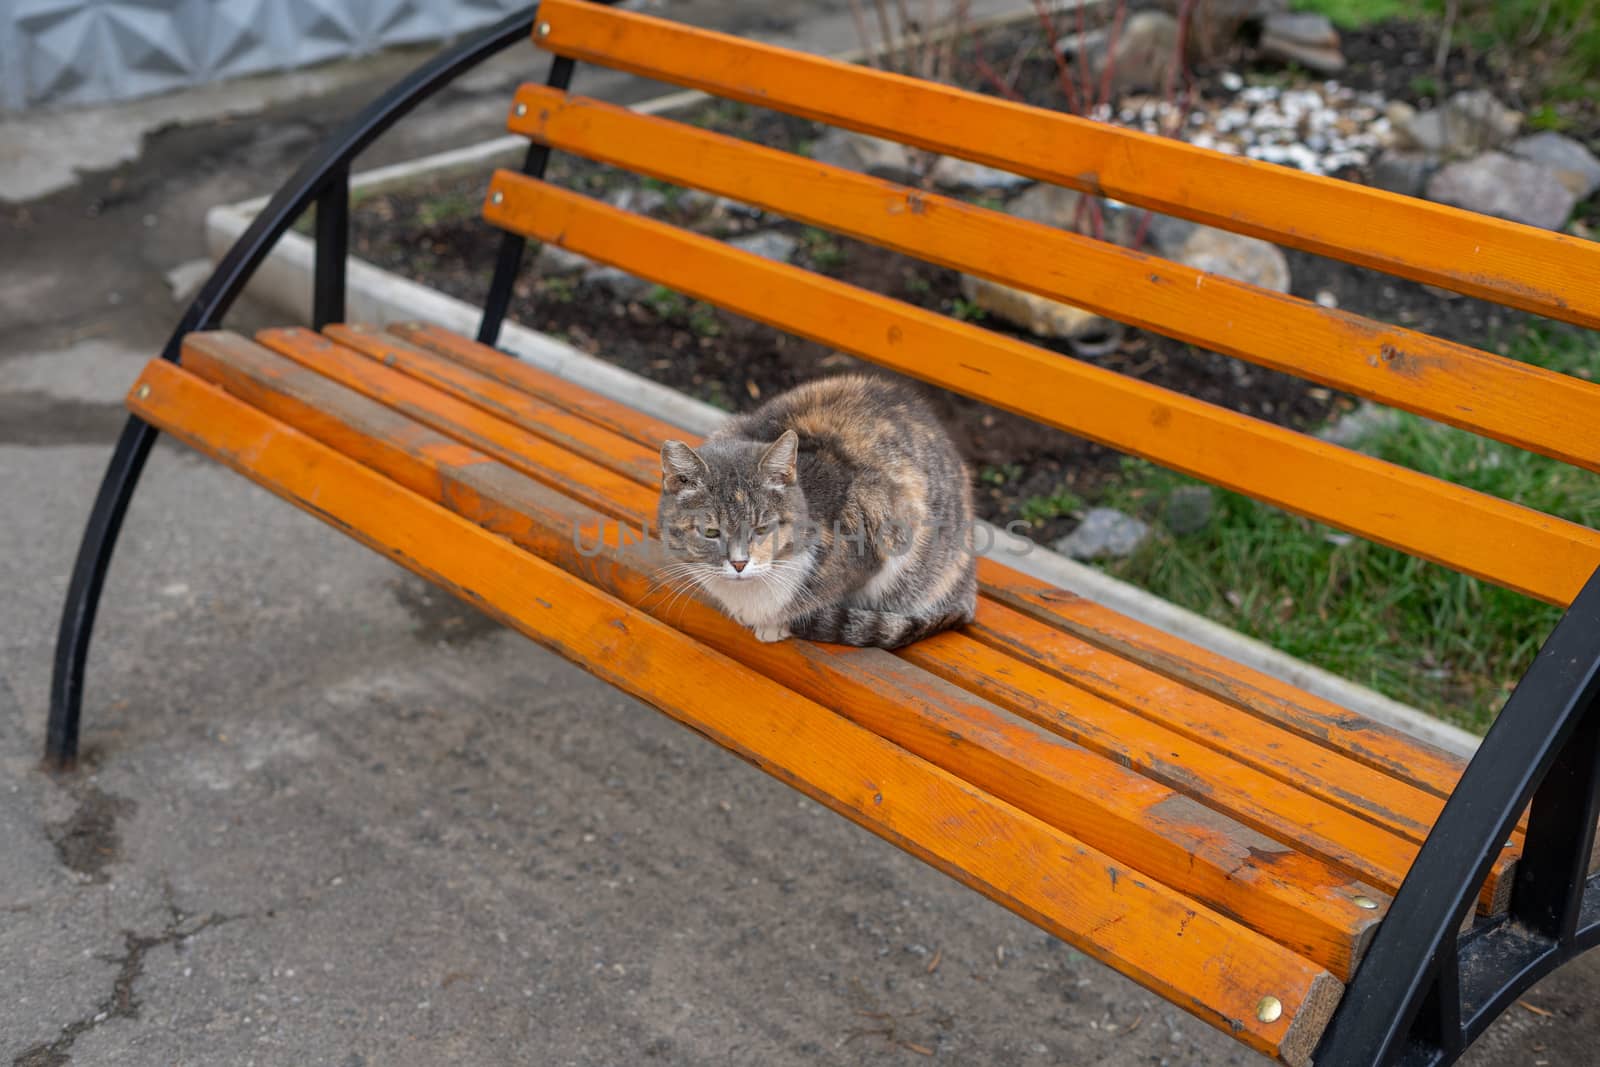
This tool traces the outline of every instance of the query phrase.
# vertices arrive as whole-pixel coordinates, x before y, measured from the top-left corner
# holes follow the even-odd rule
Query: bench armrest
[[[1600,571],[1595,572],[1556,627],[1487,734],[1423,846],[1323,1040],[1317,1061],[1341,1064],[1386,1064],[1408,1047],[1442,1051],[1451,1059],[1513,999],[1541,976],[1600,939],[1600,891],[1591,891],[1588,867],[1595,834],[1600,773]],[[1480,886],[1531,799],[1533,808],[1508,916],[1460,933]]]

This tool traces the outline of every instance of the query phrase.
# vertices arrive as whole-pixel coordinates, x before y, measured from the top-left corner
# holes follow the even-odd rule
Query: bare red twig
[[[1106,59],[1097,98],[1095,102],[1096,106],[1110,103],[1113,78],[1116,66],[1115,59],[1128,5],[1124,2],[1117,4],[1107,44]]]
[[[1060,50],[1059,36],[1053,17],[1045,0],[1033,0],[1034,9],[1045,35],[1047,47],[1056,66],[1059,81],[1066,99],[1067,110],[1072,113],[1082,113],[1079,103],[1072,72]]]

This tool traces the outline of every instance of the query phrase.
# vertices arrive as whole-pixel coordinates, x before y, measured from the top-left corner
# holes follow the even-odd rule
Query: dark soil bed
[[[563,338],[586,352],[723,408],[741,410],[809,378],[861,366],[848,356],[656,288],[642,287],[628,297],[565,277],[542,278],[530,267],[518,284],[511,314],[518,322]],[[477,218],[487,174],[367,198],[355,213],[355,252],[366,259],[476,304],[484,294],[499,235]],[[1019,517],[1026,501],[1067,491],[1090,499],[1119,472],[1122,458],[1114,451],[955,395],[935,391],[936,400],[978,476],[983,517],[1003,524]],[[1143,331],[1128,331],[1117,350],[1094,361],[1112,370],[1300,430],[1315,428],[1354,404],[1351,399],[1325,388]],[[1288,251],[1295,296],[1332,298],[1345,309],[1493,350],[1514,333],[1526,316],[1312,255]],[[726,236],[758,230],[782,230],[801,239],[795,263],[917,305],[960,317],[971,317],[954,272],[778,219],[729,212],[711,221],[688,214],[677,190],[651,184],[669,197],[663,216]],[[1405,76],[1411,52],[1433,54],[1423,30],[1406,23],[1389,23],[1347,35],[1348,85],[1380,89],[1398,99],[1420,100],[1416,79]],[[801,152],[820,132],[807,122],[723,102],[699,106],[689,118],[725,132]],[[557,157],[550,178],[603,197],[638,179],[580,160]],[[1513,77],[1459,50],[1451,56],[1450,76],[1504,90],[1515,103]],[[1046,58],[1025,63],[1023,84],[1037,83],[1042,104],[1055,105],[1046,87],[1053,76]],[[1040,518],[1034,509],[1034,536],[1046,542],[1071,530],[1073,517]],[[1204,95],[1218,71],[1200,70],[1198,88]],[[1064,343],[1036,342],[1076,359]],[[983,326],[1013,332],[987,320]]]

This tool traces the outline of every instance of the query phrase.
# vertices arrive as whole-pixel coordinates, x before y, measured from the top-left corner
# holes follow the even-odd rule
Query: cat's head
[[[697,450],[680,441],[667,441],[661,449],[662,493],[659,511],[659,530],[671,550],[682,559],[703,569],[706,576],[731,581],[768,580],[801,550],[807,511],[797,479],[798,437],[791,429],[771,443],[713,439]]]

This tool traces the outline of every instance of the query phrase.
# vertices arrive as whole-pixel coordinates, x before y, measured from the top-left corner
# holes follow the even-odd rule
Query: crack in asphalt
[[[190,939],[207,929],[246,917],[242,915],[209,914],[194,925],[185,929],[186,916],[169,902],[170,920],[159,934],[141,935],[129,930],[123,930],[124,952],[120,957],[101,957],[119,965],[110,995],[83,1017],[64,1026],[60,1035],[52,1041],[39,1043],[25,1050],[13,1059],[12,1067],[63,1067],[71,1062],[70,1050],[82,1035],[113,1019],[138,1019],[141,1004],[134,987],[143,974],[146,956],[151,950]]]

